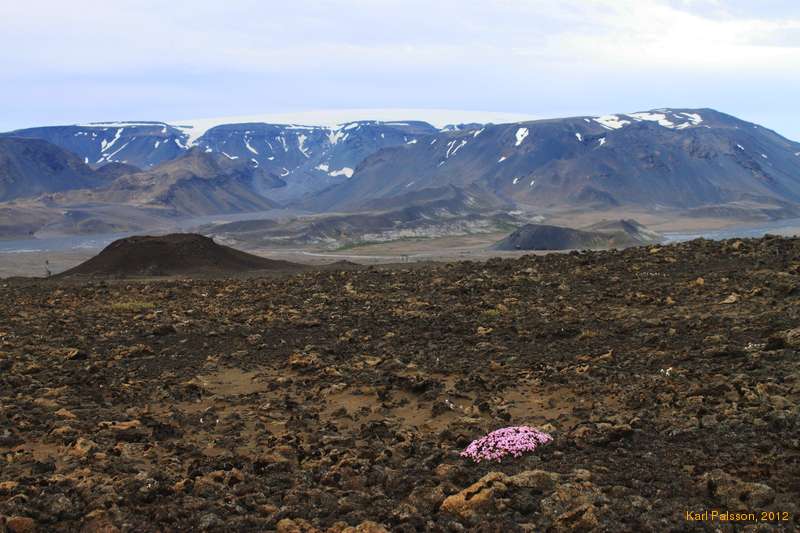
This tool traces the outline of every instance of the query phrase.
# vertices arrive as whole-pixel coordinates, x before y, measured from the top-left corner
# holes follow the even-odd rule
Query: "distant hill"
[[[216,243],[210,238],[195,234],[171,234],[162,236],[135,236],[114,241],[94,257],[74,268],[61,273],[58,277],[85,276],[130,277],[207,274],[231,274],[255,270],[288,271],[301,270],[304,266],[288,262],[272,260],[253,255]]]
[[[124,174],[104,189],[95,192],[93,199],[106,202],[167,207],[185,215],[199,215],[263,210],[273,208],[278,204],[255,192],[254,182],[280,184],[279,178],[269,175],[258,169],[246,164],[231,160],[195,147],[177,159],[162,164],[148,171]]]
[[[615,234],[623,234],[639,243],[648,243],[659,242],[663,240],[663,236],[659,233],[649,229],[635,220],[631,219],[622,219],[618,220],[605,220],[583,228],[588,231],[594,231]]]
[[[560,250],[621,248],[658,242],[661,240],[661,236],[631,219],[598,223],[586,229],[575,229],[557,226],[538,224],[528,224],[514,231],[507,237],[496,244],[494,248],[498,250]]]

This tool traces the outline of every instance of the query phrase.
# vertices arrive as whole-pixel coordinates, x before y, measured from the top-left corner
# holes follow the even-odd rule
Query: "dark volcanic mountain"
[[[17,198],[35,196],[40,194],[67,190],[71,189],[96,187],[108,181],[107,174],[96,173],[73,154],[42,140],[15,138],[0,138],[0,201],[12,200]]]
[[[308,199],[305,205],[318,209],[357,210],[375,202],[396,203],[412,192],[423,196],[427,190],[448,185],[459,187],[480,187],[490,194],[521,205],[541,208],[570,205],[663,205],[681,208],[743,200],[800,202],[800,145],[761,127],[709,109],[695,110],[664,110],[599,117],[580,117],[488,126],[467,130],[440,132],[425,142],[384,149],[367,158],[346,183]]]
[[[181,275],[200,274],[229,274],[257,270],[291,271],[302,269],[301,265],[259,257],[225,246],[217,244],[210,238],[195,234],[171,234],[157,237],[147,236],[135,236],[114,241],[93,258],[70,270],[64,272],[58,277],[81,276],[107,276],[120,277]]]
[[[634,220],[620,220],[611,222],[605,222],[594,225],[586,229],[575,229],[557,226],[537,224],[528,224],[516,230],[493,247],[498,250],[557,250],[621,248],[658,242],[662,239],[658,234],[649,230]]]

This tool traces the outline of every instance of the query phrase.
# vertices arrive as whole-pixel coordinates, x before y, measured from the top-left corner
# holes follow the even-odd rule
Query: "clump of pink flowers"
[[[546,444],[552,441],[552,437],[548,434],[528,426],[517,426],[498,429],[479,439],[475,440],[461,453],[462,457],[472,458],[476,463],[485,460],[495,460],[500,461],[507,455],[518,457],[525,453],[534,451],[538,446]]]

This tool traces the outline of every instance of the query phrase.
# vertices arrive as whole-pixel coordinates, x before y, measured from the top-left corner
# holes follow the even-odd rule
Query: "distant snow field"
[[[208,130],[216,126],[226,124],[263,123],[295,125],[299,129],[313,127],[336,128],[341,125],[360,121],[375,120],[397,125],[407,124],[411,120],[424,121],[440,129],[449,124],[477,123],[481,124],[490,123],[500,124],[535,120],[540,117],[532,114],[444,109],[387,108],[367,109],[356,109],[323,110],[236,116],[190,119],[167,121],[167,124],[174,124],[188,136],[188,144],[192,144]],[[103,123],[102,126],[128,126],[148,123]]]
[[[683,112],[677,113],[661,110],[665,112],[637,112],[615,115],[606,115],[594,118],[593,120],[609,130],[615,130],[631,124],[634,120],[638,122],[645,121],[657,122],[660,126],[671,129],[676,129],[680,130],[700,125],[704,120],[698,113],[687,113]],[[671,113],[672,119],[668,117],[667,113]]]

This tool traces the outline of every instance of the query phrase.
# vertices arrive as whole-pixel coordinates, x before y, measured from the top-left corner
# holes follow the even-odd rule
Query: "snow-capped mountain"
[[[331,127],[257,123],[223,124],[204,129],[194,125],[140,122],[95,123],[83,125],[43,127],[8,132],[4,136],[43,139],[77,155],[86,164],[96,168],[109,163],[126,163],[146,170],[179,157],[195,146],[234,160],[244,161],[286,181],[287,187],[272,193],[280,200],[287,200],[343,182],[352,176],[355,167],[366,157],[382,148],[414,143],[439,131],[425,122],[414,121],[398,122],[358,121]]]
[[[384,149],[362,161],[349,181],[307,199],[305,205],[316,209],[357,210],[376,205],[401,205],[409,198],[435,197],[435,191],[447,186],[480,191],[515,204],[540,208],[570,205],[637,205],[687,207],[744,200],[800,203],[800,146],[770,130],[710,109],[662,109],[651,111],[594,117],[589,116],[472,127],[443,131],[415,144]]]
[[[710,109],[660,109],[643,112],[491,124],[456,121],[455,126],[433,125],[426,122],[365,120],[336,125],[302,125],[253,122],[224,124],[211,121],[196,123],[126,122],[35,128],[7,133],[0,137],[39,138],[76,155],[71,167],[97,169],[100,174],[69,180],[54,168],[53,179],[16,170],[14,180],[45,180],[42,187],[30,189],[30,193],[101,188],[140,168],[145,178],[108,185],[114,192],[145,183],[155,191],[163,166],[197,152],[234,165],[236,178],[237,198],[225,203],[226,212],[259,204],[244,189],[268,199],[265,205],[295,206],[318,211],[359,211],[367,209],[393,209],[440,200],[457,191],[467,204],[520,206],[528,210],[621,205],[684,208],[748,201],[777,205],[800,205],[800,145],[760,126]],[[224,184],[205,181],[201,194],[193,189],[190,213],[213,213],[213,191],[224,191]],[[29,169],[39,168],[37,151],[33,149],[17,153],[15,161],[30,160]],[[196,176],[205,180],[214,179],[207,171],[217,167],[207,165]],[[14,196],[23,196],[28,189],[14,185]],[[118,194],[103,193],[94,198],[123,198]],[[182,178],[180,191],[188,190],[189,181]]]

